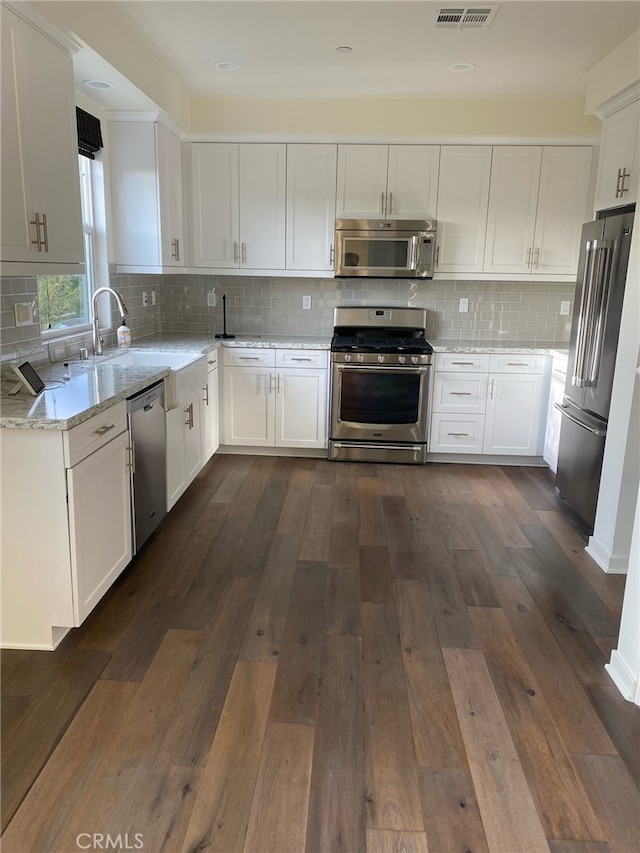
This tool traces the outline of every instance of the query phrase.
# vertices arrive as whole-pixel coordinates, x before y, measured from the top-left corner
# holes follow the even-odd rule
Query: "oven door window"
[[[366,424],[414,424],[418,422],[421,393],[421,378],[419,374],[394,372],[359,371],[354,369],[342,372],[342,383],[340,403],[340,419],[346,422]]]
[[[354,237],[344,236],[342,242],[342,269],[349,269],[406,270],[412,268],[412,237]]]

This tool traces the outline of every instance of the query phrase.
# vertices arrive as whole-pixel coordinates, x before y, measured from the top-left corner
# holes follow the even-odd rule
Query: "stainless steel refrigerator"
[[[610,402],[634,216],[633,211],[606,216],[583,226],[569,350],[568,370],[563,402],[556,405],[562,414],[556,482],[559,493],[591,528],[594,524],[603,456],[607,432]]]

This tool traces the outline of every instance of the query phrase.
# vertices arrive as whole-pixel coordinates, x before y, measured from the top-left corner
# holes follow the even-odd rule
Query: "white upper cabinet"
[[[166,268],[179,268],[184,266],[184,245],[182,203],[182,178],[181,145],[179,137],[157,122],[147,121],[111,121],[108,127],[108,145],[110,157],[112,216],[114,241],[115,263],[120,267],[130,268],[134,271],[162,272]]]
[[[256,269],[285,269],[286,159],[286,145],[279,144],[194,143],[191,147],[191,182],[193,261],[195,267],[227,269],[239,268]]]
[[[22,273],[37,272],[35,264],[74,266],[84,263],[84,256],[79,184],[78,155],[71,56],[60,47],[3,6],[1,10],[2,50],[1,134],[2,234],[1,261],[34,265],[30,269],[25,266]],[[12,272],[18,273],[20,268],[12,268]],[[63,271],[59,266],[51,271]]]
[[[640,116],[640,102],[636,101],[621,109],[605,119],[602,126],[601,145],[595,204],[595,211],[633,203],[637,201],[639,176]]]
[[[490,188],[484,268],[485,272],[524,275],[575,276],[577,265],[581,226],[588,216],[588,208],[592,155],[592,147],[499,146],[494,148]]]
[[[435,217],[438,181],[439,146],[417,145],[354,145],[338,145],[337,216],[344,218],[426,219]]]
[[[442,146],[440,156],[440,168],[438,185],[436,273],[482,273],[485,241],[492,150],[490,146],[461,146]]]
[[[336,197],[337,146],[330,144],[288,144],[287,149],[287,204],[286,227],[286,268],[293,270],[323,270],[329,272],[333,269]]]

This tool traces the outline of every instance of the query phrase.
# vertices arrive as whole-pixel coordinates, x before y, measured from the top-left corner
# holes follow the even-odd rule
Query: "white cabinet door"
[[[131,528],[130,480],[128,464],[128,433],[124,432],[67,471],[72,574],[74,595],[74,616],[76,625],[80,624],[116,579],[132,558]]]
[[[108,126],[107,144],[110,155],[111,195],[115,261],[118,266],[145,269],[154,272],[183,266],[182,168],[179,138],[162,125],[147,121],[111,121]]]
[[[224,378],[224,418],[225,428],[224,443],[229,444],[257,446],[274,446],[275,442],[275,378],[273,369],[268,367],[244,367],[226,366]]]
[[[167,509],[170,510],[187,487],[185,456],[185,442],[184,438],[185,426],[185,413],[182,405],[165,412],[166,440],[167,444],[166,452]]]
[[[532,267],[537,204],[542,154],[542,148],[531,146],[498,146],[493,149],[484,264],[484,272],[529,274]]]
[[[595,209],[600,210],[637,202],[640,134],[640,102],[636,101],[606,118],[603,123],[601,138],[601,149],[596,192]]]
[[[276,445],[288,447],[311,448],[320,448],[327,447],[327,369],[286,369],[280,368],[277,374],[276,415]]]
[[[593,148],[585,146],[550,146],[543,149],[535,233],[532,273],[537,274],[564,275],[574,276],[577,271],[582,225],[590,216],[589,209]]]
[[[203,389],[202,412],[202,458],[203,464],[207,462],[219,447],[219,407],[218,396],[219,392],[217,363],[212,361],[213,367],[209,367],[206,384]]]
[[[71,58],[63,50],[2,6],[2,147],[1,170],[2,196],[2,261],[76,265],[84,263],[74,94]]]
[[[470,273],[482,271],[485,241],[491,160],[491,146],[442,146],[440,156],[440,168],[438,190],[437,218],[438,222],[436,268],[437,273],[458,272]]]
[[[338,145],[337,198],[337,218],[368,219],[385,218],[385,206],[387,182],[388,145]]]
[[[239,264],[238,150],[238,144],[208,143],[195,143],[191,146],[192,162],[191,175],[193,262],[195,267],[224,268],[237,268]]]
[[[282,144],[240,144],[239,149],[239,210],[240,232],[240,266],[253,269],[285,269],[286,173],[286,146]]]
[[[387,193],[385,214],[387,219],[434,219],[436,215],[439,159],[440,151],[439,146],[408,145],[390,145],[388,153]]]
[[[328,144],[289,144],[287,148],[287,199],[286,268],[296,270],[332,270],[335,228],[337,145]]]
[[[182,407],[184,414],[184,443],[185,475],[187,483],[190,484],[202,467],[202,416],[200,390],[193,390],[191,397]]]
[[[540,449],[543,393],[545,385],[545,374],[513,374],[505,373],[489,375],[489,391],[486,410],[483,453],[488,454],[517,455],[539,455]]]
[[[167,267],[184,267],[184,234],[182,200],[182,164],[180,139],[161,124],[155,123],[156,141],[157,173],[159,200],[160,241],[161,263]]]

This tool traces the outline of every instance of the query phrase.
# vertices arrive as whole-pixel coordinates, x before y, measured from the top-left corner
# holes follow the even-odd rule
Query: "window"
[[[92,196],[92,170],[95,162],[79,155],[79,164],[82,216],[84,236],[85,262],[85,275],[37,275],[38,301],[42,334],[44,338],[64,336],[65,333],[85,331],[90,328],[91,297],[94,287],[95,268],[94,261],[94,222]]]

